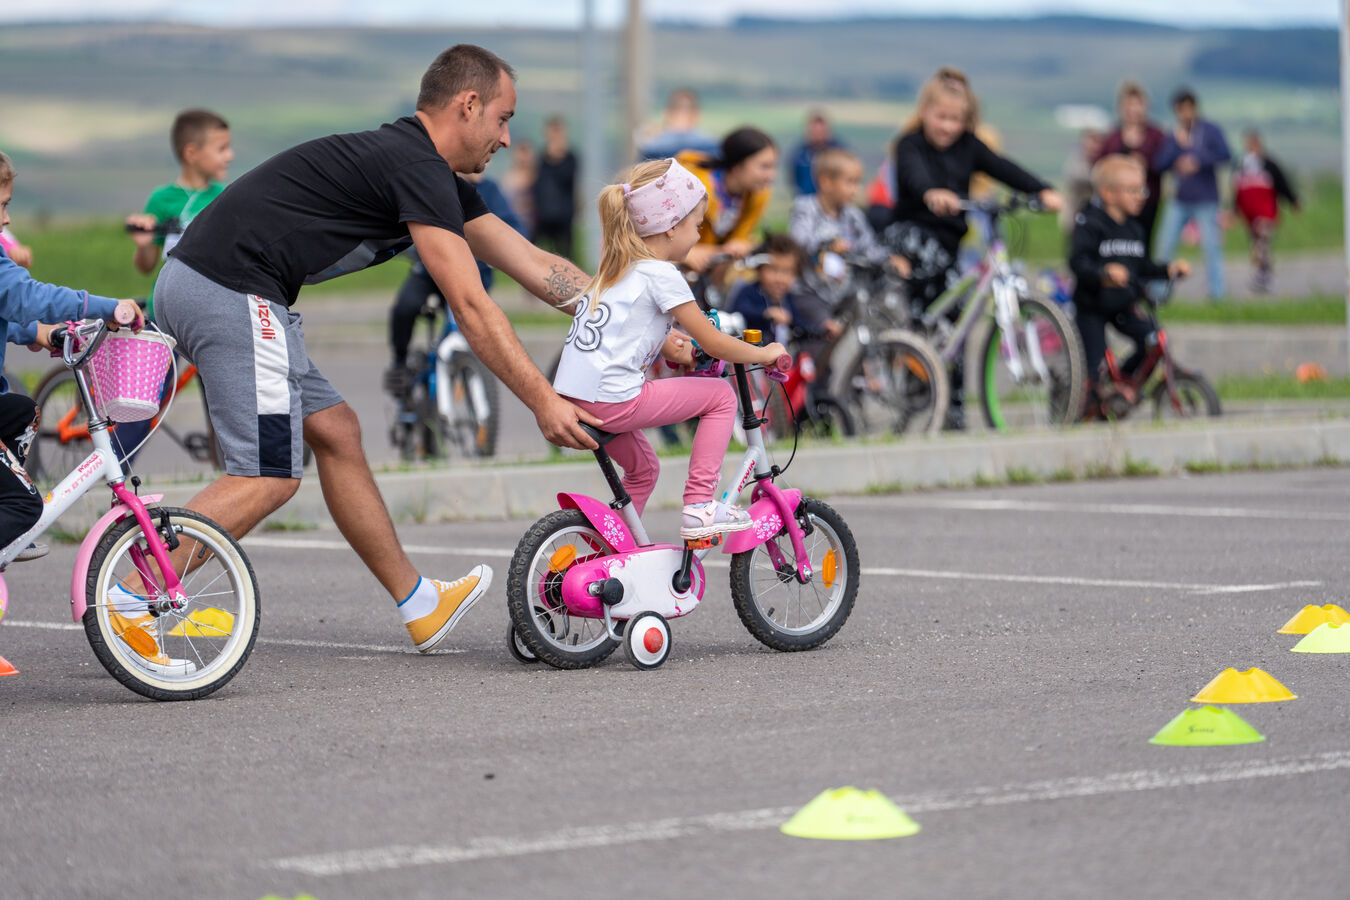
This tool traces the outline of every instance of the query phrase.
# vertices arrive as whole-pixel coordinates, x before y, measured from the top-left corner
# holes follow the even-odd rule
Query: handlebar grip
[[[136,314],[131,312],[120,304],[115,308],[114,318],[119,325],[131,325],[138,318]]]
[[[782,354],[775,361],[771,367],[766,367],[765,371],[770,379],[780,383],[786,381],[793,362],[792,357],[788,354]]]

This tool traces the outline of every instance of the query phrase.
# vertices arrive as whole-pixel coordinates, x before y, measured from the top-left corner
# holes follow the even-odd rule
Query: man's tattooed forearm
[[[575,266],[563,263],[553,265],[545,281],[545,294],[544,299],[556,306],[562,302],[570,300],[582,291],[589,282],[589,278]]]

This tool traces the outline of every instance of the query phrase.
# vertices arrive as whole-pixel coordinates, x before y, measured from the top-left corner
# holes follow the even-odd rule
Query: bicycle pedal
[[[723,540],[723,535],[717,534],[707,537],[686,539],[684,543],[687,548],[692,550],[709,549],[720,546]]]

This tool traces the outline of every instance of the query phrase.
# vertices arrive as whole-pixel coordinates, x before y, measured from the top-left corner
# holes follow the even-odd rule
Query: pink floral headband
[[[646,237],[669,230],[691,213],[706,195],[706,190],[697,177],[673,158],[667,172],[655,180],[633,190],[628,183],[621,184],[631,217],[639,236]]]

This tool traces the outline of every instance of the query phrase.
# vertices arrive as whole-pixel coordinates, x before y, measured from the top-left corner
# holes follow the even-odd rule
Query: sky
[[[304,0],[300,3],[278,3],[274,0],[5,0],[0,5],[0,21],[11,22],[98,18],[171,20],[225,26],[254,26],[284,24],[325,25],[408,25],[443,24],[577,26],[587,0],[437,0]],[[848,14],[1006,16],[1065,13],[1146,19],[1181,26],[1228,24],[1258,27],[1304,24],[1335,26],[1343,0],[1131,0],[1123,4],[1117,0],[841,0],[641,0],[650,18],[716,22],[747,14],[804,17],[831,17]],[[627,0],[591,0],[601,24],[614,24],[622,18]]]

